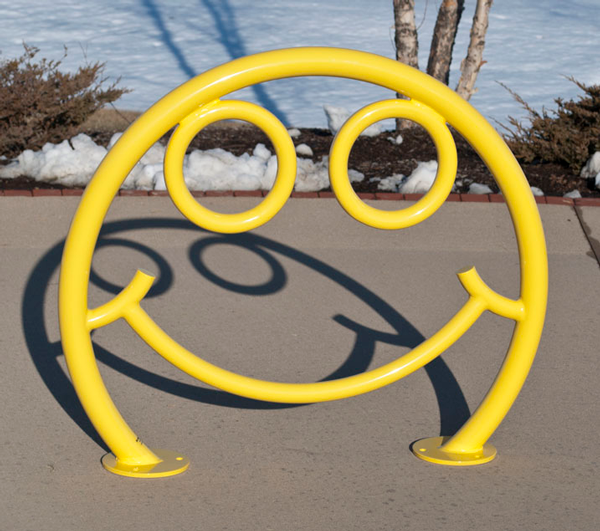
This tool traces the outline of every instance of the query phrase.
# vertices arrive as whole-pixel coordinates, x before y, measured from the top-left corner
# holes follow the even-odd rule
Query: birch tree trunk
[[[395,21],[395,34],[396,56],[397,60],[418,69],[418,44],[417,31],[415,23],[415,15],[414,10],[415,0],[393,0],[394,15]]]
[[[418,69],[418,40],[414,10],[415,0],[393,0],[394,17],[395,25],[395,34],[396,56],[397,60],[408,65]],[[396,130],[408,128],[412,126],[412,122],[406,120],[396,119]],[[400,98],[404,97],[400,94],[396,95]]]
[[[458,27],[464,7],[464,0],[443,0],[440,6],[432,39],[430,53],[426,73],[448,85],[453,48]]]
[[[477,4],[470,35],[470,42],[467,55],[461,63],[461,75],[456,90],[459,95],[468,101],[477,90],[475,87],[475,82],[481,66],[486,62],[482,60],[485,43],[485,37],[488,26],[488,14],[494,0],[477,0]]]

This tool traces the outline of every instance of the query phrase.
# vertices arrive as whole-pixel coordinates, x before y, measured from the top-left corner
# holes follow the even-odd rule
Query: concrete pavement
[[[379,391],[342,401],[302,406],[272,405],[232,396],[189,378],[156,355],[121,321],[94,333],[97,358],[107,387],[122,415],[148,446],[182,451],[192,462],[185,474],[161,480],[138,480],[111,475],[99,465],[106,450],[84,415],[66,374],[57,323],[57,285],[61,246],[80,198],[0,197],[1,286],[3,315],[0,338],[0,417],[2,425],[0,505],[0,530],[146,529],[215,530],[438,530],[590,530],[598,528],[600,381],[598,358],[600,310],[600,270],[593,245],[600,239],[600,208],[539,205],[549,248],[550,296],[545,330],[533,369],[517,402],[491,440],[500,455],[488,465],[469,468],[438,467],[416,459],[408,448],[418,438],[454,433],[486,393],[506,352],[512,328],[510,321],[486,313],[455,346],[425,368]],[[122,197],[114,200],[94,262],[90,295],[92,306],[110,299],[141,268],[161,274],[143,306],[175,339],[203,358],[240,373],[265,379],[296,382],[346,376],[391,361],[437,331],[467,299],[454,273],[465,265],[476,265],[483,279],[498,292],[511,297],[518,295],[518,258],[510,219],[504,204],[448,203],[422,225],[391,233],[368,228],[349,218],[333,199],[292,199],[272,221],[248,235],[231,237],[202,232],[187,223],[166,197]],[[201,198],[202,204],[220,211],[246,210],[257,198]],[[395,201],[377,201],[377,208],[399,208]]]

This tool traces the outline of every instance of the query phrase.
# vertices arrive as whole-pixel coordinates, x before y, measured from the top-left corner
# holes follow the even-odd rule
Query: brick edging
[[[9,197],[51,197],[80,196],[84,193],[82,189],[49,189],[15,190],[0,190],[0,196]],[[542,204],[578,206],[600,206],[600,198],[572,198],[548,196],[534,196],[536,203]],[[446,201],[451,202],[482,203],[505,203],[504,197],[500,194],[453,194],[449,195]],[[386,192],[377,192],[373,193],[357,193],[361,199],[403,201],[415,201],[421,198],[424,194],[406,194]],[[196,197],[265,197],[268,191],[255,191],[193,191],[192,195]],[[163,197],[168,196],[168,191],[120,190],[118,195],[122,197]],[[332,191],[313,192],[298,192],[294,191],[291,195],[292,198],[336,198]]]

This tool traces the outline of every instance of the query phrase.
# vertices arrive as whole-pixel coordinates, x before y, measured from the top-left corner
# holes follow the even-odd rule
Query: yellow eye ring
[[[284,205],[293,190],[296,173],[296,156],[293,143],[284,125],[271,113],[262,107],[248,102],[233,100],[216,100],[200,107],[197,111],[190,114],[181,121],[171,137],[165,156],[164,165],[166,186],[174,203],[183,215],[201,228],[222,233],[240,233],[259,227],[274,217]],[[186,187],[183,172],[183,159],[188,146],[196,134],[205,127],[214,122],[229,119],[240,119],[254,124],[265,132],[274,146],[278,162],[277,176],[273,188],[264,200],[257,206],[244,212],[233,214],[218,213],[200,205]]]
[[[420,440],[412,451],[422,459],[446,465],[479,464],[493,458],[495,452],[487,442],[513,404],[531,367],[542,331],[547,301],[548,279],[547,255],[541,220],[527,180],[503,139],[482,116],[451,89],[426,74],[393,60],[362,52],[331,48],[298,48],[268,52],[241,58],[211,70],[175,89],[136,120],[108,153],[85,191],[65,243],[59,289],[59,308],[62,342],[68,367],[81,404],[117,460],[103,459],[105,468],[124,475],[151,477],[177,474],[188,466],[178,453],[151,450],[142,443],[120,415],[108,393],[97,366],[90,331],[122,318],[158,353],[189,374],[215,386],[243,396],[264,400],[303,403],[344,398],[379,388],[417,370],[457,341],[487,309],[517,322],[504,362],[491,388],[471,418],[449,439],[437,437]],[[248,103],[218,99],[249,86],[271,80],[314,75],[355,79],[379,85],[410,98],[411,102],[381,103],[358,112],[339,134],[332,151],[330,166],[336,192],[345,209],[364,223],[387,229],[411,226],[432,214],[449,191],[452,180],[444,173],[457,165],[448,163],[456,154],[445,121],[464,137],[479,154],[500,187],[514,225],[520,260],[521,282],[519,299],[514,300],[501,296],[486,285],[473,267],[459,271],[459,278],[469,295],[467,302],[438,332],[396,361],[374,370],[340,380],[299,384],[261,381],[238,375],[197,358],[165,333],[144,310],[140,303],[152,285],[152,277],[139,270],[122,293],[98,308],[88,308],[88,284],[94,250],[107,211],[121,184],[145,152],[171,128],[178,125],[167,152],[165,171],[172,197],[184,215],[199,226],[218,232],[242,232],[262,225],[277,213],[293,189],[296,161],[293,144],[282,124],[268,112]],[[274,188],[261,205],[239,215],[218,214],[198,205],[184,185],[182,161],[189,142],[201,128],[215,121],[232,118],[246,120],[263,129],[273,142],[280,167]],[[388,213],[389,219],[375,217],[383,214],[376,209],[360,211],[365,205],[347,191],[347,157],[355,137],[370,123],[397,114],[426,126],[437,146],[440,168],[434,187],[423,199],[403,211]]]
[[[341,206],[355,219],[372,227],[391,230],[409,227],[419,223],[434,213],[443,203],[451,191],[457,171],[457,155],[454,141],[443,117],[430,108],[415,101],[397,100],[386,100],[374,103],[363,108],[350,117],[337,134],[330,152],[330,179],[332,188]],[[418,123],[423,126],[433,139],[438,153],[438,169],[435,181],[430,191],[415,204],[405,209],[394,211],[385,211],[371,207],[362,201],[353,190],[348,177],[348,158],[353,144],[364,129],[376,122],[390,118],[405,118]]]

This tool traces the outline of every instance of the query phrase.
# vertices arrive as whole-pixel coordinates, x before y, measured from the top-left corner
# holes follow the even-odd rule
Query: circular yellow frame
[[[273,114],[261,107],[248,102],[231,100],[221,101],[216,100],[202,107],[182,120],[170,139],[165,155],[165,181],[172,200],[185,217],[199,226],[208,230],[224,233],[233,233],[247,231],[258,227],[269,221],[283,207],[293,190],[296,173],[296,158],[294,145],[284,126]],[[277,175],[274,186],[266,198],[257,206],[246,212],[234,214],[226,214],[214,212],[198,204],[185,185],[183,171],[183,159],[187,148],[194,137],[200,130],[214,122],[228,119],[239,119],[255,124],[265,132],[274,145],[278,161]]]
[[[517,322],[505,360],[487,396],[464,426],[450,439],[434,438],[419,442],[412,450],[424,460],[451,465],[479,464],[482,455],[491,458],[496,454],[487,441],[507,413],[523,385],[535,355],[543,327],[547,296],[547,257],[542,226],[535,202],[521,168],[500,136],[475,109],[446,86],[419,71],[392,60],[363,52],[331,48],[298,48],[268,52],[235,60],[198,76],[171,92],[135,121],[108,153],[85,191],[66,240],[59,287],[59,313],[63,347],[72,380],[85,411],[115,457],[104,459],[112,472],[135,475],[133,469],[143,467],[143,477],[153,477],[147,471],[165,460],[143,444],[122,418],[108,394],[98,370],[89,332],[122,318],[163,357],[192,376],[221,389],[254,399],[293,403],[305,403],[339,399],[371,391],[402,378],[428,363],[459,339],[486,309]],[[456,168],[456,151],[446,123],[459,132],[481,156],[503,192],[515,228],[520,258],[521,283],[520,296],[516,301],[497,294],[484,283],[473,266],[457,273],[469,296],[466,303],[438,332],[401,358],[371,371],[338,380],[303,384],[268,382],[247,377],[224,370],[196,357],[164,332],[140,305],[154,278],[138,270],[130,284],[112,300],[98,308],[88,309],[88,283],[93,253],[104,218],[123,181],[142,155],[171,128],[178,125],[169,148],[164,170],[174,200],[184,214],[199,225],[220,232],[240,232],[260,225],[275,215],[291,191],[295,162],[292,140],[274,117],[250,104],[220,100],[223,96],[248,86],[269,80],[308,75],[345,77],[377,84],[410,98],[410,102],[378,102],[356,113],[339,132],[331,149],[330,176],[338,200],[351,215],[371,226],[388,229],[407,227],[425,219],[441,205],[452,186],[451,174]],[[262,127],[273,140],[281,167],[276,185],[265,201],[254,210],[227,218],[198,205],[184,188],[180,164],[190,138],[204,125],[226,117],[244,118]],[[439,171],[434,187],[422,200],[400,212],[384,213],[360,202],[347,182],[347,156],[359,132],[374,121],[391,116],[416,120],[430,132],[438,149]],[[160,467],[160,476],[179,473],[183,469],[180,461]]]
[[[410,227],[421,222],[435,212],[443,203],[451,191],[455,180],[457,168],[457,155],[455,143],[443,117],[433,110],[414,100],[409,101],[396,99],[376,102],[363,108],[350,117],[337,134],[331,149],[330,160],[330,177],[332,189],[341,205],[352,217],[365,224],[376,228],[392,230]],[[438,169],[434,183],[429,192],[412,206],[396,211],[386,211],[377,209],[366,204],[354,193],[348,175],[347,167],[351,148],[362,131],[374,123],[389,118],[402,118],[410,120],[424,127],[434,141],[438,155]]]

